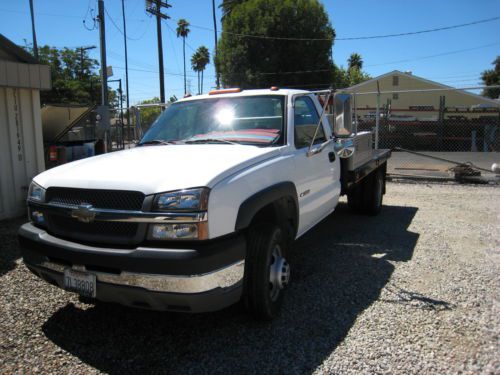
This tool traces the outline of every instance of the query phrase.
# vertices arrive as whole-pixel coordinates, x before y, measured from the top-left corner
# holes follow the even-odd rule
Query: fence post
[[[358,129],[357,109],[356,98],[356,92],[353,93],[353,97],[354,115],[354,134],[357,135]]]
[[[138,139],[138,137],[140,134],[141,125],[140,108],[134,107],[134,110],[136,119],[136,123],[134,129],[134,139]]]
[[[380,109],[380,94],[379,83],[377,80],[377,93],[376,114],[375,134],[375,149],[378,149],[379,147],[379,129]]]

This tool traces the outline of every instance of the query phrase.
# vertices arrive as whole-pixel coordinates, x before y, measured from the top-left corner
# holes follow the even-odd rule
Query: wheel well
[[[291,226],[293,230],[293,238],[294,240],[298,227],[298,213],[295,200],[291,197],[282,197],[261,208],[253,217],[249,226],[253,226],[259,223],[268,222],[278,224],[285,222],[288,222]]]

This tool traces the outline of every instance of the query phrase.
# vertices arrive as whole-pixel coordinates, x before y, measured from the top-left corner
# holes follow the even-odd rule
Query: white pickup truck
[[[379,213],[385,191],[386,162],[390,155],[390,150],[373,150],[371,133],[356,133],[351,114],[349,95],[274,88],[263,90],[225,89],[179,100],[162,113],[135,148],[77,161],[51,169],[33,178],[27,199],[30,222],[19,228],[19,239],[25,264],[35,274],[53,285],[78,293],[88,301],[114,302],[140,308],[186,312],[214,311],[240,301],[259,319],[273,319],[280,310],[285,289],[290,280],[290,267],[287,256],[291,243],[333,212],[341,194],[347,194],[349,206],[355,210],[370,214]],[[335,125],[330,125],[326,108],[335,102]]]

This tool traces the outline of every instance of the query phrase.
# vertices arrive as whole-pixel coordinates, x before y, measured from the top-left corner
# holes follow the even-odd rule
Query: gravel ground
[[[38,280],[20,263],[15,231],[22,220],[0,222],[0,373],[150,373],[328,373],[481,374],[500,373],[500,349],[498,335],[500,331],[499,291],[500,239],[500,188],[484,186],[427,185],[389,183],[383,211],[377,218],[356,216],[349,213],[343,203],[338,210],[295,244],[291,260],[293,281],[286,297],[283,315],[272,323],[256,323],[237,306],[216,313],[196,315],[149,312],[109,305],[93,306],[80,303],[77,297]]]

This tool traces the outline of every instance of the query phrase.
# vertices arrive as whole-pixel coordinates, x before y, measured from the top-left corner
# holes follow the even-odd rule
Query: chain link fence
[[[357,131],[372,131],[374,147],[393,149],[392,156],[388,163],[388,173],[393,176],[404,178],[421,177],[454,178],[458,172],[473,175],[491,173],[491,164],[500,162],[500,103],[461,90],[445,89],[384,91],[380,92],[353,92],[353,115],[357,123]],[[171,103],[138,105],[127,109],[113,109],[108,112],[110,127],[104,132],[100,126],[100,115],[98,107],[94,108],[61,138],[55,147],[56,160],[47,166],[51,166],[100,153],[131,148],[138,142],[160,114]],[[55,154],[52,149],[47,155]],[[347,89],[342,91],[351,92]]]
[[[375,147],[392,149],[393,153],[388,165],[388,174],[400,177],[456,177],[457,172],[472,175],[478,175],[477,171],[490,174],[492,164],[499,161],[500,141],[500,103],[457,89],[430,89],[428,90],[407,90],[361,93],[354,93],[354,115],[357,122],[358,131],[373,131]]]

